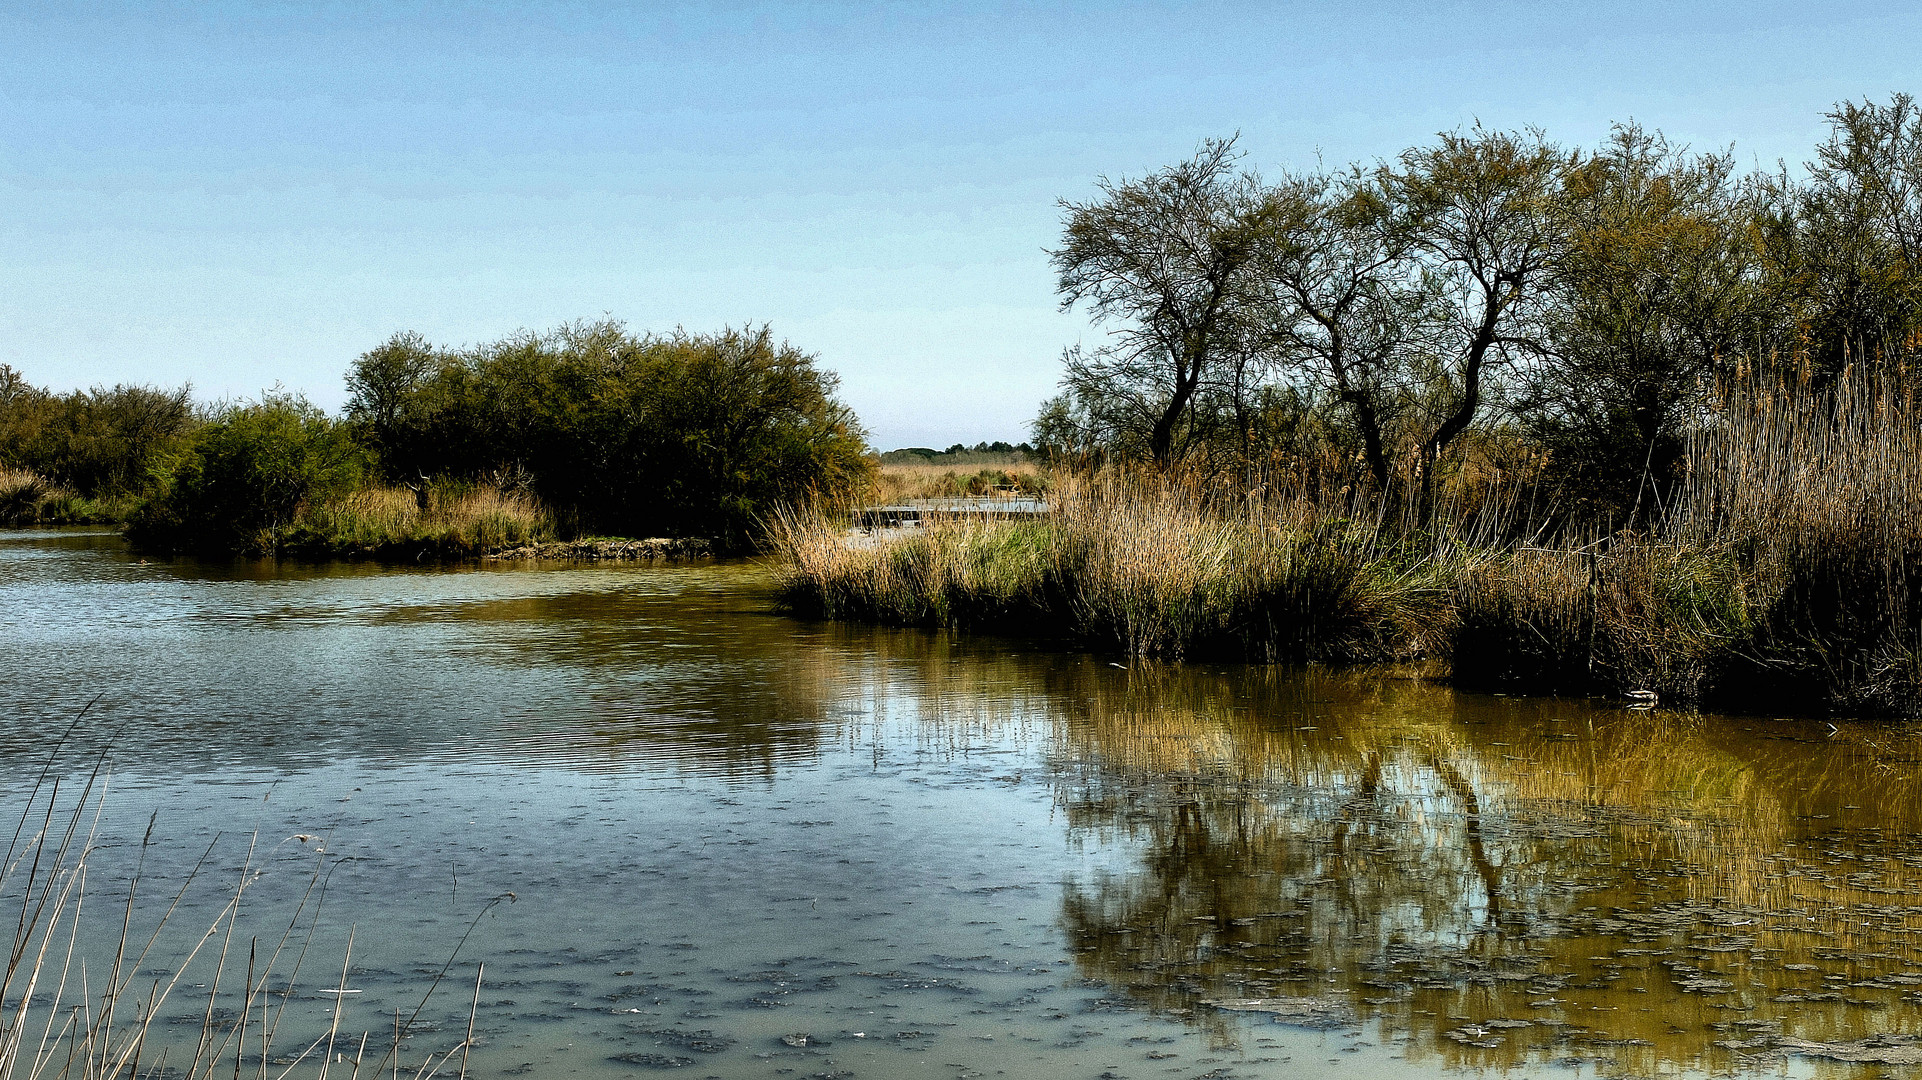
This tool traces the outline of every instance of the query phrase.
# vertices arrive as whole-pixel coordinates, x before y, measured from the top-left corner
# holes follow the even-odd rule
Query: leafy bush
[[[834,396],[836,378],[816,366],[814,356],[773,340],[767,328],[706,334],[634,335],[612,321],[565,326],[547,335],[526,335],[460,352],[433,349],[406,334],[361,357],[349,377],[350,414],[366,442],[379,448],[379,465],[390,481],[414,483],[441,476],[486,480],[522,479],[576,531],[645,536],[710,536],[733,548],[747,544],[772,506],[819,492],[844,492],[869,486],[873,471],[856,418]]]
[[[198,424],[188,390],[126,385],[56,394],[28,383],[17,371],[0,363],[0,468],[36,475],[50,491],[28,514],[17,504],[8,521],[95,520],[121,517],[137,500],[163,482],[174,454]]]
[[[350,492],[363,478],[364,454],[345,425],[331,419],[299,395],[269,394],[256,401],[225,406],[201,429],[183,455],[166,491],[143,507],[130,528],[130,536],[143,547],[177,550],[270,552],[278,550],[299,509],[309,500]]]

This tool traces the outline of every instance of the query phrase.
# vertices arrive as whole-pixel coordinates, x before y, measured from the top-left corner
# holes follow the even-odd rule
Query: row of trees
[[[1067,351],[1062,389],[1035,421],[1036,441],[1053,451],[1220,465],[1259,465],[1298,450],[1305,425],[1322,434],[1379,490],[1411,485],[1426,507],[1438,466],[1469,431],[1496,425],[1546,451],[1550,478],[1579,499],[1627,515],[1674,480],[1685,427],[1700,414],[1717,381],[1743,366],[1780,365],[1820,380],[1853,363],[1904,365],[1922,340],[1922,108],[1901,94],[1886,103],[1841,104],[1803,179],[1786,172],[1741,175],[1730,152],[1692,152],[1630,123],[1595,151],[1565,150],[1538,132],[1459,131],[1375,165],[1264,177],[1244,165],[1232,139],[1205,142],[1194,157],[1138,179],[1100,183],[1095,199],[1064,203],[1065,237],[1052,256],[1064,308],[1082,304],[1109,332],[1100,346]]]
[[[247,548],[262,530],[276,532],[307,506],[374,484],[412,487],[424,497],[430,484],[478,482],[537,494],[567,532],[708,537],[737,548],[750,542],[761,518],[777,504],[860,488],[873,476],[862,431],[813,356],[773,338],[767,328],[637,336],[617,322],[602,320],[462,349],[437,348],[415,334],[400,334],[356,359],[346,377],[351,397],[343,416],[330,416],[297,395],[269,392],[255,400],[196,406],[188,391],[126,386],[54,395],[0,365],[0,467],[27,471],[82,498],[115,500],[108,517],[132,518],[132,536],[152,547],[211,550]]]

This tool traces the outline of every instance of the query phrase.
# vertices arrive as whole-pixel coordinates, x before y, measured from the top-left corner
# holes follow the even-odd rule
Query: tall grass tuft
[[[104,494],[96,498],[85,498],[31,470],[0,466],[0,527],[12,528],[39,525],[69,525],[125,522],[133,511],[136,501],[133,496],[122,494]]]
[[[781,509],[774,517],[769,539],[780,560],[783,593],[792,606],[820,617],[914,626],[987,625],[1013,620],[1051,620],[1058,590],[1056,556],[1050,528],[1034,522],[987,523],[963,518],[938,519],[923,528],[899,531],[898,535],[851,535],[836,516],[813,507]]]
[[[301,509],[289,537],[279,544],[285,550],[319,555],[377,557],[422,552],[439,557],[472,556],[507,547],[539,542],[554,535],[552,517],[533,495],[485,485],[439,482],[425,484],[421,489],[380,487],[366,488]]]
[[[209,923],[186,935],[168,929],[201,870],[190,873],[153,927],[136,930],[135,901],[141,885],[138,872],[124,887],[124,908],[107,921],[86,912],[97,883],[90,880],[106,778],[103,754],[78,781],[78,793],[66,794],[50,759],[26,801],[0,862],[0,901],[14,906],[12,939],[0,979],[0,1080],[45,1076],[100,1080],[123,1077],[176,1076],[192,1079],[246,1075],[262,1080],[340,1072],[403,1075],[422,1080],[441,1074],[464,1076],[473,1036],[472,1009],[465,1039],[403,1068],[400,1038],[377,1061],[366,1056],[371,1031],[351,1038],[343,1023],[349,999],[345,976],[353,957],[350,931],[338,987],[319,990],[335,1002],[327,1032],[311,1039],[282,1035],[302,1023],[288,1014],[312,940],[325,880],[324,864],[317,858],[305,891],[283,925],[263,938],[240,932],[241,913],[260,874],[260,854],[252,844],[235,880]],[[170,1013],[181,996],[193,996],[201,1022],[182,1039]],[[106,970],[89,970],[88,957],[109,956]],[[104,930],[119,939],[96,940]],[[142,865],[151,837],[141,845]]]
[[[42,509],[54,492],[53,486],[33,471],[0,467],[0,526],[10,527],[33,524],[40,520]]]
[[[1719,682],[1730,650],[1746,642],[1750,609],[1741,565],[1725,547],[1695,547],[1659,540],[1609,537],[1586,543],[1543,547],[1523,543],[1476,553],[1455,579],[1443,652],[1458,683],[1476,687],[1504,686],[1579,693],[1647,691],[1677,702],[1700,700]]]
[[[1546,547],[1518,544],[1482,552],[1456,582],[1448,655],[1458,681],[1592,692],[1650,691],[1667,700],[1915,716],[1922,704],[1922,412],[1913,396],[1889,380],[1850,370],[1826,387],[1745,378],[1725,388],[1687,442],[1687,478],[1675,501],[1646,532],[1580,537]]]
[[[1835,707],[1850,711],[1913,713],[1922,702],[1922,429],[1922,407],[1897,375],[1848,370],[1826,388],[1749,382],[1727,396],[1717,423],[1697,432],[1689,448],[1690,478],[1671,530],[1672,542],[1699,548],[1733,546],[1742,558],[1754,612],[1754,642],[1731,662],[1730,677],[1770,696],[1819,684]]]
[[[1380,544],[1380,528],[1363,520],[1319,518],[1302,506],[1273,498],[1229,499],[1198,480],[1105,470],[1060,478],[1050,495],[1051,513],[1041,520],[991,521],[954,516],[911,529],[856,534],[819,510],[789,511],[778,517],[771,538],[790,605],[819,616],[915,625],[1016,629],[1068,634],[1136,656],[1175,659],[1199,650],[1262,658],[1391,659],[1417,652],[1423,613],[1438,603],[1443,591],[1431,557]]]

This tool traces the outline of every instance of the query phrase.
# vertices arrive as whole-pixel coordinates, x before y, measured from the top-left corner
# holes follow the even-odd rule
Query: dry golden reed
[[[371,487],[303,510],[291,547],[321,547],[338,554],[377,554],[413,547],[443,555],[469,555],[548,539],[554,532],[551,515],[531,493],[506,491],[487,485],[458,486],[430,485],[423,489]]]
[[[918,529],[853,532],[825,511],[784,513],[771,536],[790,603],[830,618],[1063,633],[1135,656],[1173,658],[1209,651],[1257,659],[1377,660],[1424,657],[1445,661],[1461,684],[1591,693],[1648,693],[1666,700],[1911,715],[1922,709],[1922,407],[1892,382],[1851,370],[1827,387],[1746,379],[1723,390],[1690,437],[1686,481],[1652,526],[1636,532],[1585,532],[1539,505],[1529,468],[1459,470],[1426,516],[1407,501],[1332,483],[1234,486],[1142,470],[1098,469],[1056,475],[1046,497],[1051,512],[1037,520],[938,519]]]
[[[1418,651],[1419,611],[1440,602],[1441,592],[1429,559],[1380,547],[1377,526],[1317,517],[1305,509],[1270,498],[1223,500],[1207,484],[1141,473],[1109,471],[1062,477],[1048,496],[1050,512],[1039,520],[992,520],[961,515],[934,518],[918,528],[855,533],[824,512],[802,511],[780,515],[771,536],[790,603],[830,618],[868,619],[907,625],[1001,626],[1069,633],[1110,644],[1132,655],[1177,658],[1197,649],[1226,649],[1263,655],[1385,659]]]

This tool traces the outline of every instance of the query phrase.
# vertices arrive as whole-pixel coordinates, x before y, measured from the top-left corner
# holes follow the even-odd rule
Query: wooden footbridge
[[[855,511],[854,524],[863,529],[913,527],[939,520],[971,519],[978,520],[1024,520],[1046,516],[1051,509],[1043,499],[1032,497],[974,496],[907,500],[897,504],[868,507]]]

